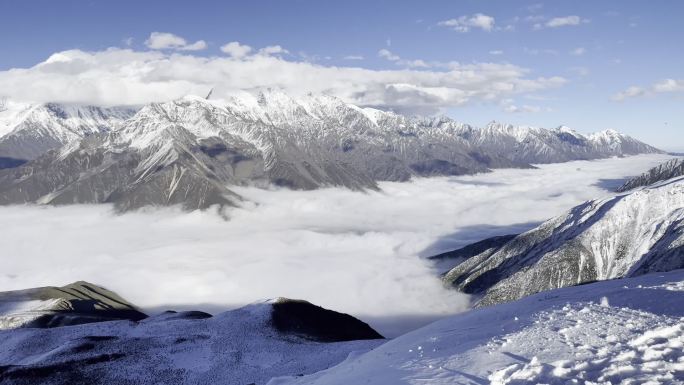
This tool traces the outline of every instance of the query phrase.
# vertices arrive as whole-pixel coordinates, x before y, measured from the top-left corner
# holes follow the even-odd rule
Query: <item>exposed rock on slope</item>
[[[30,327],[35,328],[54,327],[115,320],[130,320],[137,321],[147,317],[144,313],[111,291],[86,282],[81,281],[62,287],[44,287],[25,290],[5,292],[0,293],[0,329],[8,329],[20,327]]]
[[[574,208],[567,213],[551,220],[500,245],[495,244],[479,253],[474,253],[444,276],[445,283],[459,290],[480,296],[479,305],[489,305],[514,300],[537,292],[594,281],[641,275],[646,273],[684,268],[684,178],[679,177],[631,193],[600,200],[590,201]]]
[[[280,298],[272,303],[272,325],[280,332],[302,336],[306,338],[322,342],[333,342],[370,339],[382,339],[383,337],[368,325],[351,316],[322,308],[305,301]]]
[[[660,151],[612,130],[586,137],[564,127],[550,130],[493,123],[480,130],[445,118],[409,118],[388,112],[354,106],[332,97],[311,95],[296,99],[277,91],[268,91],[255,96],[248,95],[219,102],[193,97],[145,106],[134,116],[112,129],[69,144],[14,169],[0,171],[0,204],[25,203],[61,204],[110,202],[125,210],[143,206],[182,204],[186,209],[204,208],[214,204],[234,204],[239,198],[229,190],[231,185],[261,185],[272,184],[300,189],[313,189],[324,186],[342,186],[353,189],[376,188],[376,181],[403,181],[415,176],[454,175],[482,172],[501,167],[531,167],[530,163],[542,163],[656,152]]]
[[[54,103],[38,104],[34,105],[11,103],[9,108],[4,111],[0,111],[0,157],[28,160],[34,159],[50,150],[59,148],[66,144],[95,134],[112,131],[117,128],[127,119],[134,115],[136,109],[128,108],[105,108],[93,106],[73,106]]]
[[[653,168],[641,175],[629,180],[623,185],[616,190],[619,192],[625,192],[640,187],[646,186],[669,179],[680,176],[684,176],[684,158],[675,158]]]
[[[254,304],[214,316],[199,312],[167,312],[135,322],[125,321],[86,324],[64,328],[35,329],[27,328],[0,331],[0,384],[70,384],[77,383],[100,384],[126,383],[147,384],[167,383],[180,384],[214,383],[231,384],[263,384],[273,376],[309,374],[329,367],[343,361],[352,351],[367,351],[383,343],[382,337],[366,324],[350,316],[324,309],[303,301],[281,299]]]

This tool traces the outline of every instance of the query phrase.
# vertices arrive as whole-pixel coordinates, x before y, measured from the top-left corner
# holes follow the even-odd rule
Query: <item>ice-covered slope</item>
[[[45,329],[24,328],[11,330],[0,330],[0,384],[119,384],[123,383],[140,384],[263,384],[273,376],[309,374],[329,367],[343,361],[352,351],[369,351],[383,342],[382,337],[364,323],[350,316],[324,309],[302,301],[278,299],[258,303],[214,316],[198,312],[168,312],[136,322],[126,321],[114,321]]]
[[[336,367],[308,376],[273,379],[269,384],[330,385],[364,384],[385,385],[408,384],[500,384],[684,384],[684,269],[632,278],[602,282],[560,289],[534,295],[515,302],[472,310],[437,322],[399,337],[363,355],[351,357]]]
[[[93,106],[65,105],[56,103],[34,104],[15,103],[10,101],[6,104],[6,108],[0,112],[0,157],[27,160],[33,159],[52,149],[58,148],[72,141],[79,140],[87,136],[109,131],[118,127],[127,119],[134,115],[135,110],[130,108],[105,108]]]
[[[646,186],[665,180],[680,176],[684,176],[684,158],[675,158],[653,168],[641,175],[628,180],[628,181],[616,190],[619,192],[625,192],[640,187]]]
[[[483,129],[476,129],[447,118],[412,118],[348,104],[330,96],[312,95],[294,98],[279,91],[268,90],[255,95],[247,94],[220,101],[210,101],[196,97],[145,106],[137,114],[109,132],[91,136],[11,170],[0,171],[0,203],[87,203],[114,202],[123,210],[151,204],[160,205],[181,204],[190,209],[206,207],[213,204],[232,204],[239,198],[230,192],[230,185],[261,185],[272,184],[301,189],[312,189],[324,186],[342,186],[354,189],[375,188],[377,181],[403,181],[415,176],[454,175],[482,172],[501,167],[530,167],[531,163],[560,162],[575,159],[591,159],[659,151],[654,148],[618,133],[586,137],[564,127],[552,130],[492,124]]]
[[[459,290],[480,296],[479,305],[489,305],[513,300],[541,291],[599,280],[604,280],[632,276],[659,271],[667,271],[684,267],[684,177],[679,177],[630,193],[584,203],[534,229],[506,241],[461,257],[466,259],[443,276],[445,283]]]

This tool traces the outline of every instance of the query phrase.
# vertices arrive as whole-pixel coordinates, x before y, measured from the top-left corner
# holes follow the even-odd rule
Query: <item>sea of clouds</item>
[[[302,298],[325,307],[362,317],[387,335],[396,335],[427,321],[467,309],[469,297],[443,288],[438,278],[439,269],[424,258],[486,237],[523,231],[586,200],[607,196],[625,177],[638,174],[669,158],[661,154],[631,157],[547,165],[525,170],[502,170],[473,176],[422,178],[406,183],[381,183],[381,191],[357,192],[333,187],[314,191],[268,190],[252,188],[235,188],[246,200],[242,207],[227,210],[228,219],[211,210],[186,213],[174,208],[154,209],[120,215],[114,214],[109,205],[88,205],[57,207],[25,206],[0,207],[0,220],[3,267],[0,273],[0,291],[48,285],[62,285],[82,279],[107,287],[147,310],[190,308],[217,311],[272,297]]]

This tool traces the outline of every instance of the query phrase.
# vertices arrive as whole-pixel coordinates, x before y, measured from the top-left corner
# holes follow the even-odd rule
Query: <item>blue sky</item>
[[[319,82],[342,83],[353,77],[355,84],[350,90],[339,87],[324,90],[352,102],[411,113],[443,113],[464,122],[480,125],[492,120],[552,127],[564,124],[583,132],[615,128],[666,149],[684,151],[684,73],[684,51],[682,47],[684,2],[669,1],[281,1],[236,2],[182,1],[0,1],[0,93],[12,98],[32,94],[59,99],[60,84],[83,84],[83,101],[101,100],[88,94],[93,77],[74,73],[85,67],[73,64],[76,54],[67,54],[70,67],[50,68],[55,78],[64,77],[64,83],[54,83],[33,67],[60,51],[79,50],[93,55],[114,46],[140,55],[123,58],[121,52],[114,70],[96,72],[113,79],[105,85],[97,84],[97,96],[116,84],[116,77],[132,71],[120,69],[126,59],[144,66],[166,60],[177,66],[184,56],[196,58],[225,58],[248,63],[226,70],[216,69],[226,62],[200,62],[208,71],[217,70],[216,78],[202,80],[184,70],[169,69],[163,78],[174,83],[162,90],[158,74],[153,83],[142,83],[149,75],[123,80],[128,92],[111,92],[118,97],[102,98],[102,104],[124,102],[131,93],[149,95],[149,100],[196,89],[218,80],[219,73],[237,78],[223,87],[249,88],[253,84],[239,77],[244,68],[263,68],[265,78],[273,77],[273,84],[291,88],[296,79],[277,79],[280,65],[292,69],[292,63],[310,63],[314,70],[326,69],[311,87],[316,93]],[[151,42],[150,33],[161,32],[185,39],[186,48],[201,40],[195,51],[160,40],[156,47]],[[438,80],[429,80],[433,76],[484,77],[481,83],[461,79],[440,89]],[[220,50],[228,41],[251,47],[250,58]],[[91,66],[115,65],[89,56],[81,58]],[[368,70],[361,78],[347,68],[362,68]],[[391,80],[384,80],[384,71],[395,71]],[[417,87],[408,93],[394,85]],[[306,76],[306,67],[291,76]],[[254,87],[272,83],[254,80]],[[258,50],[279,45],[280,50]],[[392,89],[391,97],[379,89]],[[65,101],[81,101],[75,96]],[[421,107],[408,108],[411,102]]]

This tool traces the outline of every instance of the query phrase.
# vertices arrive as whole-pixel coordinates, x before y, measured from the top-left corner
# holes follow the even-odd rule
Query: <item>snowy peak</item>
[[[33,159],[52,149],[56,149],[73,141],[80,140],[87,136],[107,132],[121,125],[135,113],[135,109],[127,108],[106,108],[93,106],[67,105],[55,103],[34,104],[10,103],[7,110],[0,112],[0,157],[5,157],[21,159]]]
[[[265,90],[258,94],[240,93],[223,100],[209,100],[194,96],[145,106],[132,117],[122,120],[130,111],[78,107],[46,106],[37,121],[49,123],[27,124],[21,135],[8,135],[0,140],[0,157],[33,159],[49,150],[61,147],[59,154],[50,154],[0,175],[0,203],[87,203],[112,202],[126,210],[150,204],[168,205],[181,203],[187,209],[204,208],[212,204],[231,204],[238,198],[229,188],[233,185],[276,185],[299,189],[312,189],[328,186],[342,186],[353,189],[377,188],[377,181],[405,181],[414,176],[428,177],[469,174],[489,171],[494,168],[529,167],[533,164],[657,152],[658,150],[637,141],[621,141],[619,145],[595,143],[566,128],[553,130],[496,123],[477,129],[446,118],[409,118],[389,112],[354,106],[334,97],[310,94],[294,97],[278,90]],[[10,158],[9,165],[18,164]]]

